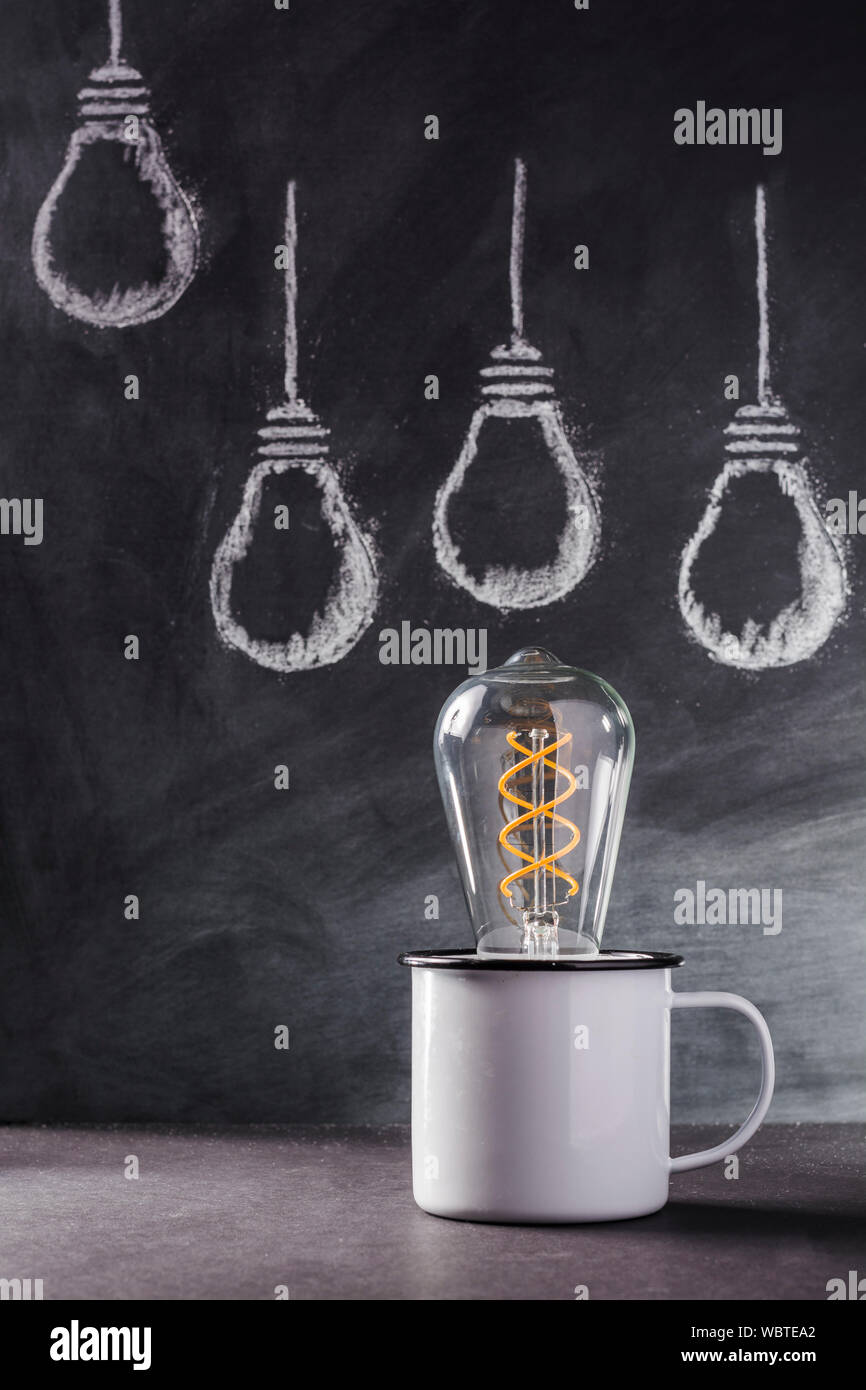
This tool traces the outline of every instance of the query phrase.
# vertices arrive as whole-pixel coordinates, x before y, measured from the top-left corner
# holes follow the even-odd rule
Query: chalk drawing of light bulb
[[[298,348],[296,309],[297,300],[295,183],[288,184],[285,236],[286,303],[285,348],[285,402],[267,413],[267,424],[257,432],[262,442],[258,448],[259,459],[247,480],[238,514],[215,552],[210,579],[211,606],[221,640],[265,668],[282,673],[318,668],[340,661],[354,647],[371,622],[377,606],[379,584],[374,550],[355,519],[328,455],[328,431],[298,395],[297,378]],[[316,610],[306,635],[296,631],[283,642],[254,636],[240,622],[233,609],[233,586],[237,566],[245,561],[252,548],[267,478],[299,469],[311,479],[317,491],[320,521],[335,553],[334,571],[321,611]]]
[[[765,187],[759,186],[756,193],[755,228],[757,250],[758,348],[757,404],[741,406],[725,430],[727,462],[713,485],[700,524],[681,554],[678,589],[679,609],[688,628],[714,661],[747,670],[758,670],[793,665],[813,655],[823,646],[846,607],[848,588],[843,554],[827,527],[816,501],[799,441],[800,431],[770,387],[770,339],[768,297],[767,208]],[[782,497],[792,502],[800,528],[797,549],[800,594],[767,623],[748,618],[738,632],[727,631],[718,613],[709,611],[693,592],[694,568],[705,542],[714,534],[734,488],[751,475],[763,475],[775,479]],[[730,573],[735,576],[738,560],[732,559]]]
[[[199,259],[199,234],[195,214],[167,163],[162,144],[150,119],[149,94],[140,73],[121,57],[122,32],[121,0],[109,0],[110,54],[107,63],[91,72],[86,86],[78,93],[79,123],[70,140],[64,165],[36,216],[32,241],[32,259],[37,280],[56,307],[76,319],[101,328],[122,328],[159,318],[178,300],[194,276]],[[88,226],[69,237],[61,225],[70,202],[87,213]]]
[[[570,444],[553,386],[553,369],[544,365],[539,351],[525,338],[522,283],[527,177],[524,161],[516,159],[509,269],[512,322],[511,343],[492,350],[491,364],[481,369],[483,402],[473,414],[463,447],[453,470],[439,490],[434,504],[433,535],[436,560],[452,581],[483,602],[503,611],[541,607],[564,597],[584,578],[597,556],[600,533],[599,512],[593,490]],[[508,422],[510,430],[530,428],[541,433],[541,453],[554,467],[563,496],[554,527],[555,555],[541,563],[520,564],[509,555],[510,531],[503,526],[501,536],[505,562],[486,565],[480,573],[472,554],[472,538],[457,540],[453,520],[469,471],[478,458],[481,435],[493,420]],[[529,517],[544,486],[528,463],[524,483]]]

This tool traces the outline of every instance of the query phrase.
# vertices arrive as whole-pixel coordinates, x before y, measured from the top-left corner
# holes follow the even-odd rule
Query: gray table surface
[[[726,1180],[722,1164],[672,1177],[670,1203],[658,1214],[629,1222],[567,1227],[498,1226],[440,1220],[417,1209],[411,1195],[408,1128],[280,1127],[233,1128],[4,1126],[0,1130],[0,1277],[42,1278],[45,1299],[274,1299],[277,1286],[287,1286],[290,1299],[405,1300],[574,1299],[576,1286],[586,1285],[590,1299],[826,1300],[827,1281],[856,1269],[866,1274],[862,1129],[852,1125],[765,1126],[741,1154],[739,1178]],[[721,1141],[726,1131],[692,1126],[675,1129],[674,1153]],[[125,1177],[131,1155],[138,1160],[139,1178]]]

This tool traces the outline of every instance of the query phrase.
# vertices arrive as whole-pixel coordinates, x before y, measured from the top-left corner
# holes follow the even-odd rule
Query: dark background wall
[[[629,702],[638,731],[638,759],[605,944],[683,951],[679,988],[734,988],[765,1009],[780,1053],[775,1119],[854,1118],[863,1092],[863,538],[849,544],[850,612],[815,660],[754,675],[715,664],[685,636],[676,601],[677,560],[723,461],[724,375],[738,372],[748,400],[756,366],[752,210],[756,179],[768,181],[776,387],[805,430],[821,499],[865,488],[863,53],[853,6],[736,3],[604,4],[355,0],[293,0],[288,14],[261,0],[126,0],[124,53],[145,75],[172,167],[202,216],[204,262],[190,289],[163,319],[124,331],[90,329],[57,311],[34,282],[28,245],[36,212],[62,163],[80,86],[107,49],[100,0],[5,0],[0,13],[0,406],[2,495],[45,498],[44,544],[0,536],[0,1114],[7,1119],[395,1120],[408,1117],[409,977],[394,963],[398,950],[471,940],[434,784],[430,735],[440,705],[463,671],[380,665],[378,631],[401,624],[487,628],[491,665],[529,640],[608,678]],[[302,390],[330,427],[348,489],[380,552],[383,593],[373,626],[339,666],[280,678],[218,645],[207,594],[211,554],[237,509],[264,408],[280,399],[281,281],[273,265],[287,178],[299,180]],[[514,154],[529,165],[526,325],[553,366],[566,417],[599,465],[604,551],[583,584],[551,608],[503,617],[451,586],[436,567],[429,530],[435,492],[455,462],[477,397],[477,370],[509,330],[506,267]],[[674,1117],[736,1119],[754,1093],[756,1062],[745,1021],[709,1014],[675,1020]],[[728,604],[772,606],[790,583],[797,552],[788,513],[762,496],[725,533],[717,574],[740,577]],[[784,108],[784,152],[674,146],[673,111],[697,102]],[[246,601],[276,633],[314,608],[326,575],[297,530],[298,550],[265,548]],[[697,883],[783,889],[784,928],[674,926],[674,892]],[[533,489],[506,459],[502,490],[520,487],[531,537]],[[291,766],[291,791],[273,789],[275,764]],[[590,271],[573,270],[574,244],[590,246]],[[140,661],[122,658],[127,633],[141,637]],[[124,896],[140,895],[140,921],[124,920]],[[426,374],[440,375],[441,400],[424,400]],[[126,374],[140,376],[141,400],[124,400]],[[292,1030],[288,1054],[272,1046],[279,1023]],[[426,895],[440,896],[440,920],[424,921]],[[422,138],[429,113],[442,123],[438,143]],[[503,543],[493,518],[478,547]]]

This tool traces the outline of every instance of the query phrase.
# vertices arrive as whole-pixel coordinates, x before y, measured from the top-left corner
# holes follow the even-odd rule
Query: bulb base
[[[543,365],[540,351],[521,338],[513,337],[510,345],[501,345],[492,350],[491,357],[492,364],[481,369],[482,386],[481,393],[484,397],[520,399],[533,398],[552,398],[554,394],[553,380],[554,370]]]
[[[115,64],[107,64],[89,73],[88,84],[78,94],[79,118],[86,120],[100,119],[121,120],[131,115],[143,117],[150,114],[150,94],[139,71],[122,62]]]
[[[331,431],[322,425],[314,412],[301,401],[286,403],[269,411],[266,418],[267,424],[258,431],[261,442],[257,451],[259,455],[266,458],[307,459],[325,460],[329,453],[328,437]]]
[[[525,962],[530,965],[540,962],[551,962],[592,960],[599,957],[600,952],[595,943],[587,942],[585,949],[574,947],[567,949],[560,949],[555,942],[533,939],[519,951],[485,951],[479,947],[476,953],[479,959],[489,961],[505,960]]]
[[[770,461],[791,460],[801,452],[799,427],[792,423],[784,406],[777,401],[754,405],[744,405],[738,409],[732,421],[723,431],[726,437],[725,450],[730,459]]]

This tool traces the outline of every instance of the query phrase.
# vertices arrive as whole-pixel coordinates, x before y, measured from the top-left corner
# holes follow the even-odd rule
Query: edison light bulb
[[[758,404],[741,406],[725,431],[728,461],[712,487],[706,509],[697,530],[684,549],[681,560],[678,591],[681,613],[691,632],[715,661],[745,669],[758,670],[794,664],[815,654],[826,641],[846,607],[847,581],[843,557],[819,510],[800,450],[799,431],[770,389],[768,287],[765,189],[759,186],[756,197],[757,289],[759,312],[758,369]],[[800,528],[798,551],[800,594],[767,625],[748,618],[738,633],[726,631],[719,615],[708,610],[695,595],[692,582],[693,570],[704,543],[714,532],[733,487],[750,473],[773,476],[782,495],[793,502]]]
[[[587,672],[563,665],[545,649],[530,647],[518,651],[504,666],[464,682],[447,700],[437,722],[434,745],[437,773],[479,955],[524,959],[593,957],[600,949],[632,770],[635,734],[626,704],[606,682]]]
[[[35,220],[31,254],[37,279],[55,306],[75,318],[100,327],[125,327],[155,319],[167,311],[180,297],[197,271],[200,238],[193,210],[168,166],[158,134],[150,120],[148,93],[140,74],[121,57],[121,0],[108,0],[111,43],[109,62],[90,73],[89,84],[78,95],[80,121],[70,140],[63,169],[50,190]],[[100,207],[117,222],[117,245],[110,246],[111,266],[97,273],[105,282],[104,287],[82,286],[75,270],[58,265],[57,215],[61,199],[70,197],[70,186],[85,172],[88,160],[92,163],[93,192],[100,198]],[[119,184],[115,201],[103,183],[105,171],[96,164],[99,153],[108,151],[120,165],[120,174],[129,169],[154,201],[161,245],[157,277],[123,287],[124,261],[141,255],[141,224],[132,210],[118,207],[123,195]]]
[[[522,275],[527,170],[519,158],[516,162],[510,264],[510,282],[513,332],[510,345],[494,348],[489,365],[481,370],[483,402],[473,415],[464,445],[453,471],[438,492],[434,509],[433,537],[437,561],[452,580],[476,598],[503,611],[532,608],[549,604],[569,593],[585,576],[597,555],[600,527],[598,509],[589,483],[568,440],[553,385],[553,369],[543,365],[540,352],[528,343],[524,335]],[[511,422],[511,429],[538,430],[546,453],[559,474],[563,490],[563,504],[555,559],[531,568],[508,562],[508,534],[502,536],[505,563],[490,566],[479,576],[471,571],[471,556],[464,555],[453,534],[452,514],[470,468],[476,460],[482,429],[493,419]],[[526,477],[527,492],[531,495],[534,479]]]
[[[372,547],[356,522],[328,456],[327,430],[297,394],[296,271],[297,226],[294,182],[288,185],[285,236],[286,269],[285,402],[268,413],[266,426],[260,430],[259,460],[247,481],[240,510],[214,555],[210,584],[211,602],[217,629],[222,640],[267,669],[282,672],[318,668],[341,660],[355,645],[374,617],[378,596],[378,575]],[[282,642],[254,636],[241,624],[233,610],[232,593],[236,567],[248,554],[253,543],[266,478],[292,470],[301,470],[312,479],[319,493],[320,520],[337,554],[337,565],[321,612],[316,612],[306,633],[295,632]]]

